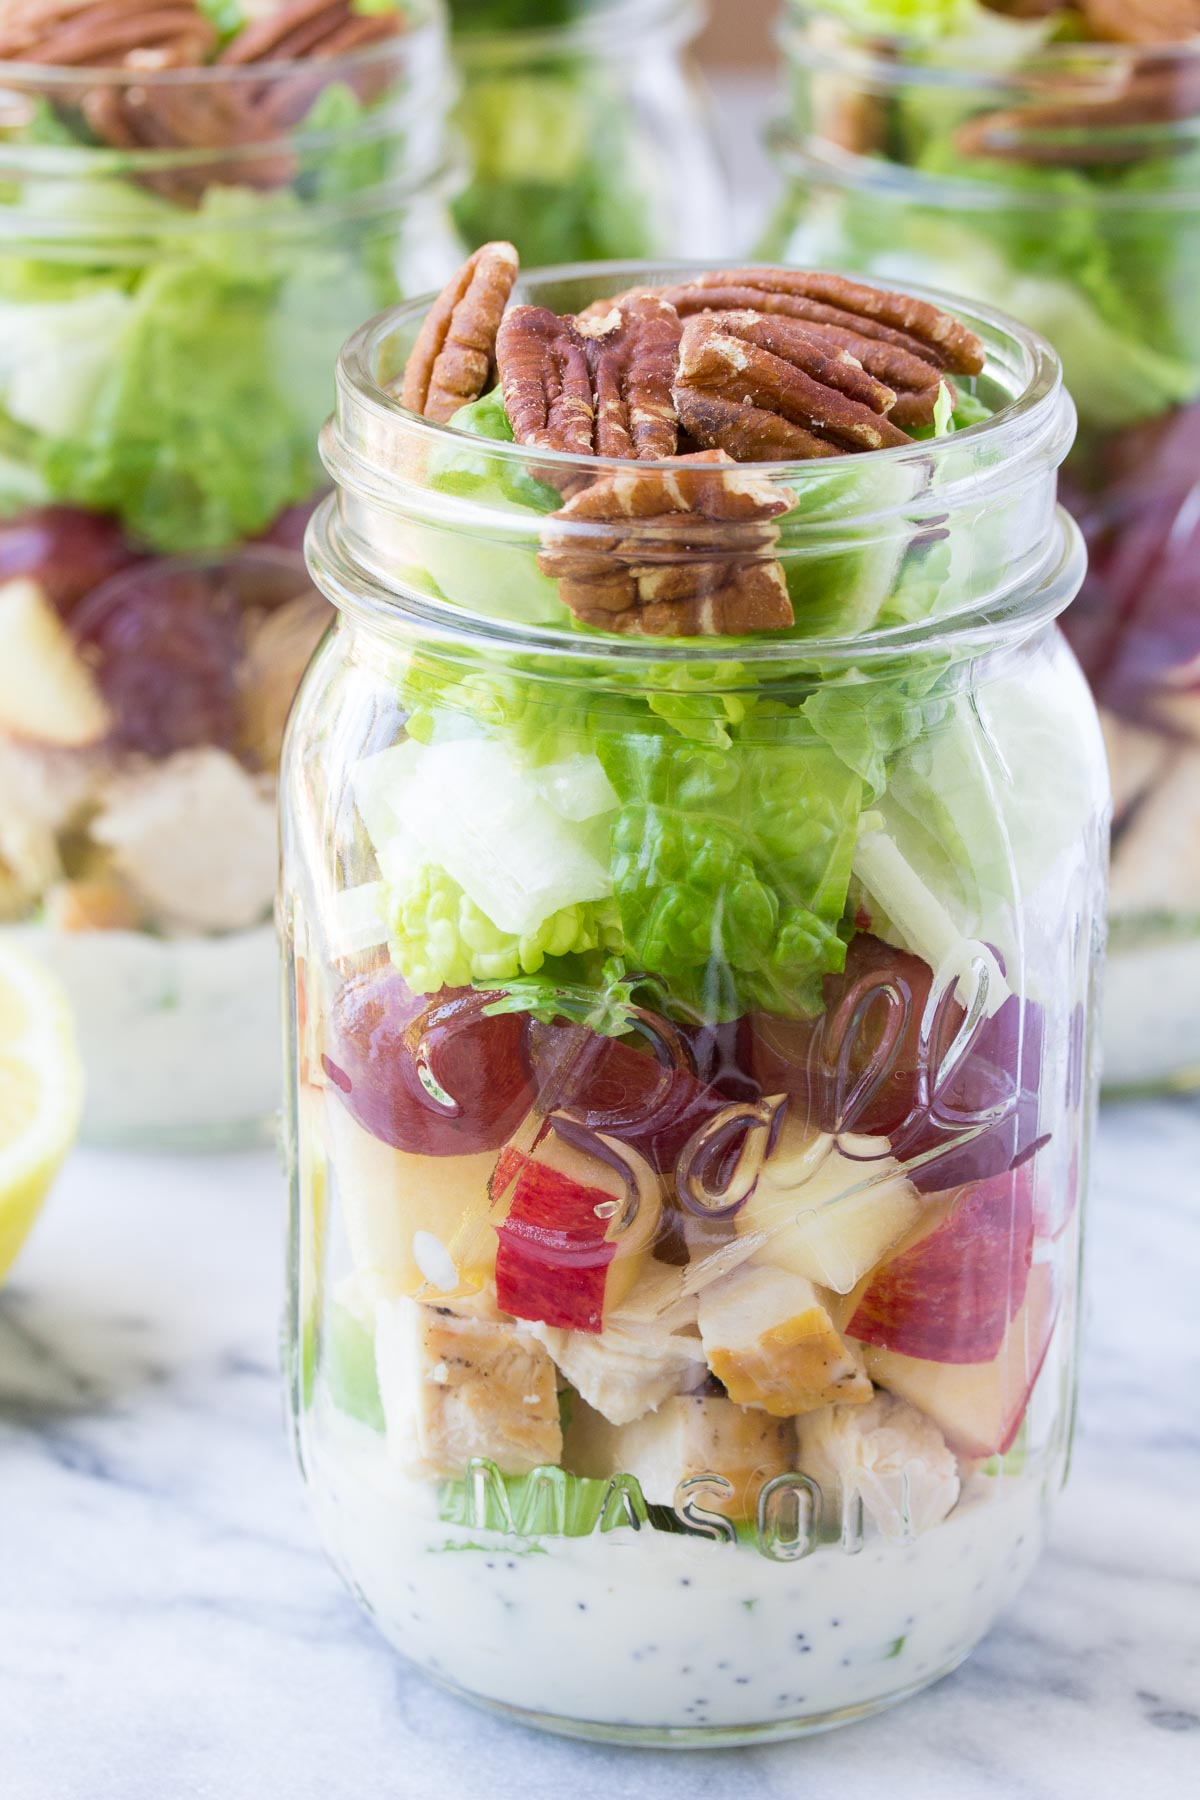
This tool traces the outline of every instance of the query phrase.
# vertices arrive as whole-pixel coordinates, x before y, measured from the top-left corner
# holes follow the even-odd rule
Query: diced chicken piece
[[[861,1499],[864,1515],[886,1539],[902,1540],[942,1523],[959,1498],[960,1482],[957,1461],[934,1422],[906,1402],[881,1391],[865,1406],[834,1405],[799,1422],[799,1468],[821,1488],[825,1527],[839,1530],[847,1500]]]
[[[276,815],[271,785],[250,776],[232,756],[214,747],[183,750],[162,761],[120,774],[105,786],[91,834],[111,852],[114,866],[155,921],[167,929],[215,932],[240,930],[261,921],[271,907],[276,875]]]
[[[600,1334],[531,1326],[532,1333],[543,1343],[566,1379],[592,1408],[615,1426],[631,1423],[675,1395],[688,1392],[703,1384],[707,1376],[705,1352],[696,1331],[696,1301],[680,1294],[680,1270],[655,1265],[611,1316]]]
[[[736,1520],[753,1517],[763,1484],[794,1466],[795,1438],[792,1424],[740,1406],[723,1396],[696,1394],[669,1398],[654,1412],[624,1426],[614,1426],[587,1407],[577,1403],[567,1427],[564,1456],[569,1467],[577,1474],[604,1479],[623,1472],[635,1476],[648,1503],[673,1506],[680,1482],[702,1476],[719,1477],[730,1485],[727,1491],[717,1486],[697,1497],[701,1506]]]
[[[1154,788],[1146,794],[1115,841],[1111,873],[1110,898],[1114,913],[1200,913],[1200,749],[1189,748],[1177,751]]]
[[[0,820],[19,818],[44,827],[53,833],[62,832],[82,817],[102,780],[111,773],[112,759],[104,749],[73,749],[25,743],[0,735]]]
[[[7,816],[0,809],[0,919],[19,919],[35,904],[46,887],[61,875],[61,864],[56,836],[49,828],[34,821]]]
[[[1103,708],[1100,715],[1113,792],[1113,816],[1118,823],[1136,801],[1152,786],[1170,760],[1171,744],[1161,732],[1149,730]]]
[[[390,1452],[409,1475],[429,1479],[462,1477],[473,1457],[490,1458],[505,1475],[524,1475],[540,1465],[560,1462],[562,1442],[554,1365],[544,1349],[510,1321],[473,1317],[461,1312],[404,1298],[378,1302],[375,1312],[376,1369]]]
[[[785,1418],[810,1412],[836,1402],[869,1403],[874,1390],[864,1368],[861,1352],[842,1338],[831,1315],[832,1301],[807,1279],[777,1268],[748,1264],[703,1291],[699,1300],[699,1328],[711,1371],[721,1380],[733,1401]]]
[[[262,769],[273,772],[278,766],[285,725],[300,680],[334,614],[328,602],[314,590],[306,590],[265,614],[252,633],[239,671],[238,682],[242,720],[238,747],[248,759]]]
[[[59,836],[82,818],[98,780],[108,769],[107,757],[97,750],[75,750],[23,743],[0,735],[0,918],[20,918],[62,874]]]
[[[57,882],[47,892],[45,898],[45,921],[50,928],[67,932],[82,932],[100,930],[134,930],[141,924],[141,913],[125,885],[109,876],[98,876]]]

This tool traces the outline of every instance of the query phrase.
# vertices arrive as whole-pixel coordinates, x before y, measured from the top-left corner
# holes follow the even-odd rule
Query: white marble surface
[[[1090,1241],[1091,1300],[1079,1453],[1049,1551],[1026,1592],[967,1667],[900,1711],[807,1744],[683,1756],[618,1751],[542,1738],[475,1712],[412,1676],[374,1636],[325,1563],[314,1539],[283,1428],[275,1357],[281,1293],[282,1181],[269,1155],[176,1161],[77,1153],[0,1301],[0,1796],[8,1800],[456,1800],[468,1793],[536,1800],[650,1795],[656,1800],[818,1796],[826,1800],[1183,1800],[1200,1789],[1200,1105],[1180,1103],[1110,1112],[1101,1129]]]

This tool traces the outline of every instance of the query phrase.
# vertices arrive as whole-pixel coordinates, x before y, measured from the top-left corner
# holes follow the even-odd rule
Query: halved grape
[[[967,1016],[951,989],[935,996],[932,971],[924,962],[866,933],[857,933],[848,948],[845,972],[824,980],[825,1012],[816,1020],[755,1016],[752,1072],[766,1092],[786,1092],[807,1111],[814,1129],[888,1137],[892,1153],[907,1164],[911,1180],[924,1191],[937,1191],[1007,1172],[1037,1148],[1044,1017],[1040,1008],[1014,994],[964,1041],[960,1036]]]
[[[400,1150],[433,1156],[463,1156],[502,1146],[512,1135],[529,1109],[534,1094],[522,1048],[527,1023],[521,1014],[490,1016],[486,1010],[497,996],[468,989],[444,989],[433,997],[414,995],[396,969],[381,966],[354,977],[343,986],[333,1004],[329,1024],[328,1053],[321,1057],[325,1073],[349,1112],[371,1135]]]
[[[219,559],[167,558],[141,562],[103,585],[76,610],[70,624],[94,671],[114,717],[114,740],[123,747],[159,757],[202,744],[234,750],[242,720],[237,676],[252,621],[310,586],[301,561],[292,552],[252,547]]]
[[[0,583],[23,576],[34,580],[65,618],[91,592],[120,571],[139,561],[126,539],[119,525],[108,517],[71,506],[51,505],[29,510],[0,524]]]

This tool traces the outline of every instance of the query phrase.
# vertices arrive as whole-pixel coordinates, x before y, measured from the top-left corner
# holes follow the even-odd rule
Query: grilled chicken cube
[[[249,775],[231,755],[215,747],[182,750],[161,762],[124,771],[104,786],[91,832],[96,841],[110,851],[113,865],[153,920],[167,929],[217,932],[245,929],[267,916],[274,894],[277,863],[276,813],[271,784]]]
[[[936,1424],[908,1403],[880,1390],[867,1405],[835,1405],[807,1417],[799,1423],[799,1468],[821,1487],[825,1528],[839,1530],[846,1506],[861,1500],[864,1517],[887,1539],[903,1541],[942,1522],[956,1504],[961,1486],[957,1462]]]
[[[386,1422],[389,1451],[410,1476],[428,1479],[462,1477],[473,1457],[489,1458],[504,1475],[521,1475],[561,1459],[562,1441],[554,1365],[545,1349],[509,1320],[488,1318],[404,1298],[379,1301],[375,1310],[377,1379]]]
[[[532,1326],[532,1332],[542,1342],[567,1380],[589,1405],[613,1425],[627,1425],[660,1405],[666,1398],[700,1387],[707,1377],[706,1352],[696,1332],[697,1302],[681,1294],[679,1271],[656,1264],[608,1319],[600,1334]]]
[[[696,1494],[697,1502],[707,1511],[719,1512],[734,1520],[753,1518],[763,1484],[794,1466],[795,1432],[790,1422],[771,1418],[760,1410],[745,1409],[722,1395],[694,1394],[669,1398],[658,1409],[629,1424],[616,1427],[586,1406],[576,1402],[566,1433],[564,1456],[569,1467],[577,1474],[605,1479],[622,1472],[635,1476],[648,1503],[674,1506],[679,1483],[697,1477],[716,1478],[710,1487]]]
[[[699,1326],[710,1369],[721,1380],[732,1400],[783,1418],[808,1413],[836,1402],[867,1403],[874,1393],[859,1350],[842,1338],[831,1315],[833,1300],[805,1278],[782,1269],[750,1263],[705,1289],[699,1297]]]

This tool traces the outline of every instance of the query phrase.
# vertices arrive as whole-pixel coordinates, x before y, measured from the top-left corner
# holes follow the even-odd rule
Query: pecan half
[[[0,9],[0,60],[27,62],[56,67],[127,68],[150,69],[193,66],[204,61],[216,47],[217,33],[212,23],[192,0],[116,0],[15,0]]]
[[[1076,0],[1093,37],[1099,40],[1141,45],[1182,44],[1190,37],[1200,34],[1200,0]]]
[[[892,424],[906,429],[931,423],[938,388],[947,373],[978,374],[984,366],[982,342],[957,320],[915,297],[879,290],[839,276],[782,269],[753,269],[700,275],[683,284],[658,291],[685,318],[701,312],[747,312],[800,320],[810,333],[850,352],[865,371],[896,394],[889,415]]]
[[[423,323],[406,364],[401,391],[402,404],[436,423],[446,423],[460,407],[480,397],[489,384],[495,362],[498,332],[519,270],[518,253],[510,243],[499,241],[484,245],[460,268],[435,301]]]
[[[344,57],[403,34],[406,28],[403,14],[396,9],[371,13],[356,10],[352,0],[288,0],[282,5],[236,35],[218,58],[218,66],[241,67],[295,62],[304,65]],[[275,77],[247,93],[246,104],[252,113],[279,130],[295,124],[306,114],[326,82],[320,73],[301,71],[285,81]],[[363,67],[350,73],[349,81],[360,100],[369,101],[385,88],[392,77],[388,69]]]
[[[326,58],[346,54],[398,34],[404,27],[402,14],[396,10],[372,12],[358,11],[351,0],[288,0],[239,32],[222,52],[219,63],[235,65],[291,61],[314,57]]]
[[[1192,57],[1147,58],[1130,65],[1115,86],[1111,71],[1081,68],[1077,80],[1057,82],[1054,100],[976,115],[955,132],[955,146],[962,154],[1048,167],[1114,166],[1186,147],[1184,140],[1165,142],[1159,127],[1174,120],[1191,118],[1200,112],[1200,67]]]
[[[781,566],[770,554],[778,538],[777,519],[794,504],[794,495],[752,476],[731,476],[732,459],[718,449],[602,476],[570,499],[546,525],[538,567],[558,582],[562,601],[582,622],[620,633],[653,636],[737,635],[789,627],[795,620]]]
[[[733,402],[785,421],[792,428],[789,435],[773,424],[763,436],[775,452],[783,442],[785,457],[808,458],[828,455],[831,449],[874,450],[912,441],[885,416],[897,398],[894,392],[873,378],[849,351],[821,339],[796,319],[747,311],[693,314],[683,329],[675,397],[689,435],[710,446],[733,451],[728,432],[686,405],[689,394]],[[748,419],[734,426],[738,450],[751,452],[750,460],[766,460],[762,441]]]
[[[561,318],[540,307],[517,307],[504,318],[497,345],[497,363],[507,412],[518,443],[577,455],[653,461],[672,456],[678,447],[678,425],[672,395],[682,328],[675,309],[650,292],[630,295],[619,307],[595,308],[578,318]]]

